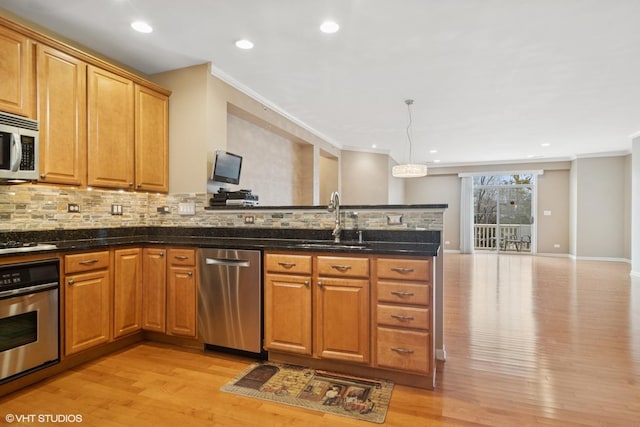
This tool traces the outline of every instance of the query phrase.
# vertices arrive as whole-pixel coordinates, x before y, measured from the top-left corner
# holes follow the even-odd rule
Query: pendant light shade
[[[411,108],[410,108],[414,101],[412,99],[408,99],[404,101],[407,106],[409,118],[409,122],[406,131],[409,142],[409,163],[393,166],[392,171],[392,176],[400,178],[410,178],[423,177],[427,175],[427,166],[424,164],[420,164],[412,163],[412,144],[410,130],[412,123]]]

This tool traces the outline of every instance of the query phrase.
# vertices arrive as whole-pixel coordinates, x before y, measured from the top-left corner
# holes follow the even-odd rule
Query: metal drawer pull
[[[410,316],[400,315],[391,315],[391,317],[397,319],[401,321],[409,321],[414,320],[414,317]]]
[[[74,285],[75,283],[76,282],[72,279],[69,279],[68,282],[69,285]]]
[[[414,270],[413,268],[403,267],[393,267],[395,268],[391,268],[391,270],[400,273],[409,273],[414,272]]]
[[[92,259],[88,260],[80,261],[79,264],[84,265],[88,265],[96,263],[100,260],[97,259]]]
[[[180,260],[186,260],[190,258],[187,256],[181,256],[175,255],[177,256],[173,256],[177,259]]]
[[[284,262],[278,262],[278,266],[279,265],[284,268],[292,268],[296,266],[296,263]]]
[[[401,297],[409,297],[414,296],[414,293],[410,292],[402,291],[391,291],[391,294]]]
[[[332,268],[341,271],[346,271],[352,268],[351,267],[350,265],[331,265]]]
[[[402,354],[413,354],[414,352],[414,350],[401,348],[393,347],[392,346],[391,350]]]
[[[304,283],[305,287],[309,287],[310,283],[308,280],[306,281],[304,281]]]

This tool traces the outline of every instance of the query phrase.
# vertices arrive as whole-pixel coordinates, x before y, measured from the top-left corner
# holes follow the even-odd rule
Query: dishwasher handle
[[[218,258],[211,258],[207,257],[205,261],[206,265],[230,266],[233,267],[250,267],[250,261],[242,259]]]

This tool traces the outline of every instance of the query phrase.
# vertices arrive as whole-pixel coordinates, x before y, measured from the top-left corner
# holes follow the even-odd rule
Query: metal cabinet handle
[[[391,347],[391,350],[402,354],[413,354],[414,352],[414,350],[401,348],[395,347]]]
[[[350,265],[331,265],[331,268],[335,269],[339,271],[346,271],[352,268]]]
[[[414,270],[413,268],[403,267],[395,267],[391,268],[391,270],[402,274],[414,272]]]
[[[46,174],[41,174],[40,177],[42,179],[46,179]]]
[[[317,286],[319,287],[323,287],[323,285],[322,281],[318,281]]]
[[[164,257],[165,253],[164,255],[164,252],[160,252],[159,255],[160,257]]]
[[[141,188],[142,186],[142,184],[137,184],[137,188]]]
[[[391,291],[391,294],[401,297],[409,297],[414,296],[414,293],[410,292],[402,291]]]
[[[187,274],[189,275],[187,276],[191,276],[189,277],[193,276],[193,272],[191,271],[190,270]]]
[[[69,285],[73,285],[75,283],[73,279],[69,279],[68,282]]]
[[[88,260],[80,261],[79,264],[84,265],[89,265],[94,264],[98,262],[98,259],[92,259]]]
[[[391,315],[391,317],[401,321],[409,321],[414,320],[414,317],[410,316],[402,315]]]
[[[174,256],[176,259],[181,260],[186,260],[190,257],[186,256],[179,256],[178,255]]]
[[[305,286],[305,287],[309,287],[310,283],[307,279],[306,281],[303,282]]]
[[[278,265],[282,266],[284,268],[291,268],[296,266],[296,263],[284,262],[278,262]]]

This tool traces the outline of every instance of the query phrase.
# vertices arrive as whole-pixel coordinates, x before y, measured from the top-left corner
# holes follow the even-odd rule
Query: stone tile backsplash
[[[236,210],[204,210],[208,205],[208,195],[204,193],[174,194],[154,194],[95,189],[91,190],[39,185],[24,184],[0,187],[0,232],[42,230],[155,226],[178,227],[235,227],[330,229],[334,224],[334,214],[321,207],[311,207],[307,209],[289,209],[285,208]],[[354,209],[343,208],[342,221],[344,229],[412,229],[443,230],[443,209],[389,209],[368,207],[357,210],[357,220],[351,215]],[[180,215],[180,204],[191,204],[195,205],[195,215]],[[387,225],[388,215],[402,215],[402,225]],[[122,215],[111,215],[113,204],[122,206]],[[68,204],[78,204],[79,212],[68,213]],[[253,224],[245,224],[245,216],[253,216]],[[167,213],[157,211],[162,207],[168,207]]]

